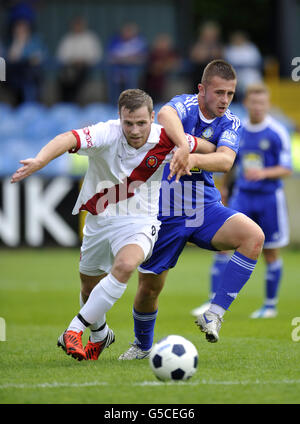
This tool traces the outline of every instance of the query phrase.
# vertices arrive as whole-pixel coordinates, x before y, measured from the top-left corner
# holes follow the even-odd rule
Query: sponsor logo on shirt
[[[85,135],[87,144],[87,148],[89,148],[93,146],[92,139],[90,132],[90,129],[88,127],[84,127],[86,128],[83,128],[83,131]]]
[[[177,102],[175,105],[176,108],[178,112],[181,116],[182,118],[186,116],[186,110],[184,106],[181,102]]]
[[[251,169],[262,169],[263,167],[263,159],[259,153],[251,152],[247,153],[243,153],[245,154],[242,156],[242,164],[243,168],[245,171]]]
[[[195,167],[190,170],[192,173],[202,173],[202,169],[198,168],[199,167]]]
[[[220,141],[224,142],[224,141],[231,145],[235,145],[236,139],[237,139],[237,135],[234,131],[228,130],[226,130],[222,135]]]

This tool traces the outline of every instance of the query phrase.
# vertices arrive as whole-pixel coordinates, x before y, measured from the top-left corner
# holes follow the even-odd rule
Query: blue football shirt
[[[175,183],[175,177],[169,181],[167,179],[169,172],[169,164],[166,164],[164,171],[160,196],[160,210],[159,219],[162,216],[181,216],[188,218],[194,215],[196,209],[206,204],[215,202],[221,199],[220,193],[215,186],[213,178],[213,173],[196,168],[191,170],[192,174],[191,176],[186,175],[180,178],[180,184]],[[217,117],[211,120],[206,119],[201,112],[198,103],[198,94],[182,94],[171,99],[166,105],[173,107],[176,111],[182,123],[185,132],[198,137],[204,138],[218,147],[225,146],[237,153],[239,147],[239,143],[241,130],[241,124],[239,118],[228,109],[222,117]]]
[[[241,133],[240,148],[236,160],[237,170],[235,187],[241,190],[264,193],[272,193],[283,184],[281,179],[268,179],[257,181],[249,181],[244,177],[244,173],[247,169],[256,168],[260,169],[279,165],[290,169],[292,168],[291,149],[290,137],[286,129],[271,116],[267,116],[263,122],[258,124],[252,124],[248,121],[245,122]]]

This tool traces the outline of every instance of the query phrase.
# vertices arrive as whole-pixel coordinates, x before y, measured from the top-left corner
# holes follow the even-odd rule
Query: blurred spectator
[[[169,34],[163,33],[156,37],[150,50],[145,73],[145,91],[154,99],[152,100],[156,103],[166,100],[164,95],[166,86],[167,77],[172,71],[176,71],[179,67],[180,63],[180,59],[178,54],[174,48],[172,39]]]
[[[4,52],[4,47],[1,41],[0,39],[0,84],[1,82],[6,80],[6,67],[5,63],[3,59],[5,55]],[[2,86],[1,89],[3,86],[2,84]],[[3,91],[2,89],[1,91]]]
[[[2,57],[3,58],[5,54],[4,51],[5,51],[4,48],[4,44],[0,39],[0,57]]]
[[[40,101],[40,92],[42,80],[43,66],[46,59],[46,49],[38,35],[33,33],[31,25],[27,20],[19,20],[14,23],[12,30],[12,39],[8,46],[6,54],[7,70],[7,83],[9,87],[13,92],[16,105],[23,102],[36,101]]]
[[[123,26],[122,26],[119,33],[112,37],[108,44],[107,51],[107,72],[109,96],[110,103],[115,104],[117,103],[119,95],[123,90],[131,88],[138,88],[143,70],[147,59],[147,44],[143,36],[139,34],[139,29],[137,23],[127,23]]]
[[[81,17],[77,17],[71,22],[70,31],[63,37],[58,46],[57,56],[60,66],[58,77],[58,82],[61,95],[61,100],[65,102],[76,102],[81,88],[88,78],[89,72],[93,66],[97,64],[101,61],[103,53],[102,45],[97,35],[87,28],[87,22]]]
[[[191,76],[192,90],[197,92],[197,87],[199,83],[205,67],[209,62],[215,59],[219,59],[223,57],[223,46],[220,38],[221,34],[219,25],[215,22],[211,21],[207,21],[202,25],[200,26],[199,31],[198,37],[195,43],[192,47],[190,52],[191,72]]]
[[[17,21],[23,20],[28,22],[31,26],[32,29],[35,24],[36,20],[36,16],[35,7],[41,0],[29,0],[25,1],[19,0],[13,0],[11,1],[7,1],[8,12],[7,16],[8,32],[8,36],[11,37],[14,24]]]
[[[235,68],[237,75],[237,86],[234,101],[239,102],[243,99],[247,86],[256,83],[262,82],[262,74],[263,60],[259,49],[250,41],[245,33],[241,31],[237,31],[231,35],[229,43],[224,50],[224,59],[228,61]]]

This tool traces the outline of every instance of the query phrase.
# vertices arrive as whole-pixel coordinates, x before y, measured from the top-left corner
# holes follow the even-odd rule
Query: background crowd
[[[115,104],[121,91],[128,88],[137,87],[145,89],[153,98],[156,104],[168,100],[168,85],[173,77],[181,77],[185,82],[186,92],[197,92],[197,85],[205,65],[214,58],[224,58],[234,66],[238,75],[238,86],[235,100],[240,102],[247,84],[260,81],[263,77],[264,61],[260,50],[251,40],[250,36],[242,31],[235,31],[225,40],[218,22],[210,21],[201,22],[193,41],[185,53],[179,52],[175,41],[169,33],[159,32],[150,42],[144,35],[138,24],[130,21],[126,22],[104,43],[96,32],[92,31],[87,20],[81,16],[75,16],[70,22],[66,22],[66,32],[59,41],[55,52],[51,53],[43,38],[43,32],[37,31],[34,9],[28,4],[22,2],[9,9],[6,22],[7,30],[0,41],[0,56],[5,58],[7,68],[5,89],[8,101],[14,105],[30,101],[44,101],[43,93],[48,78],[49,70],[54,75],[56,95],[55,102],[88,102],[89,99],[82,95],[88,81],[96,75],[106,87],[101,99],[111,104]]]

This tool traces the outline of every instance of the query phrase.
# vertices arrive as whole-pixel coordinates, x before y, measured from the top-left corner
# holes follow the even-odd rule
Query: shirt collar
[[[244,127],[248,130],[252,132],[259,132],[265,129],[269,124],[270,120],[270,116],[266,116],[264,120],[261,122],[257,124],[252,124],[249,119],[248,117],[246,121],[245,122]]]
[[[210,124],[217,118],[209,119],[205,118],[205,117],[201,111],[200,106],[199,108],[199,114],[201,121],[202,121],[208,124]]]

